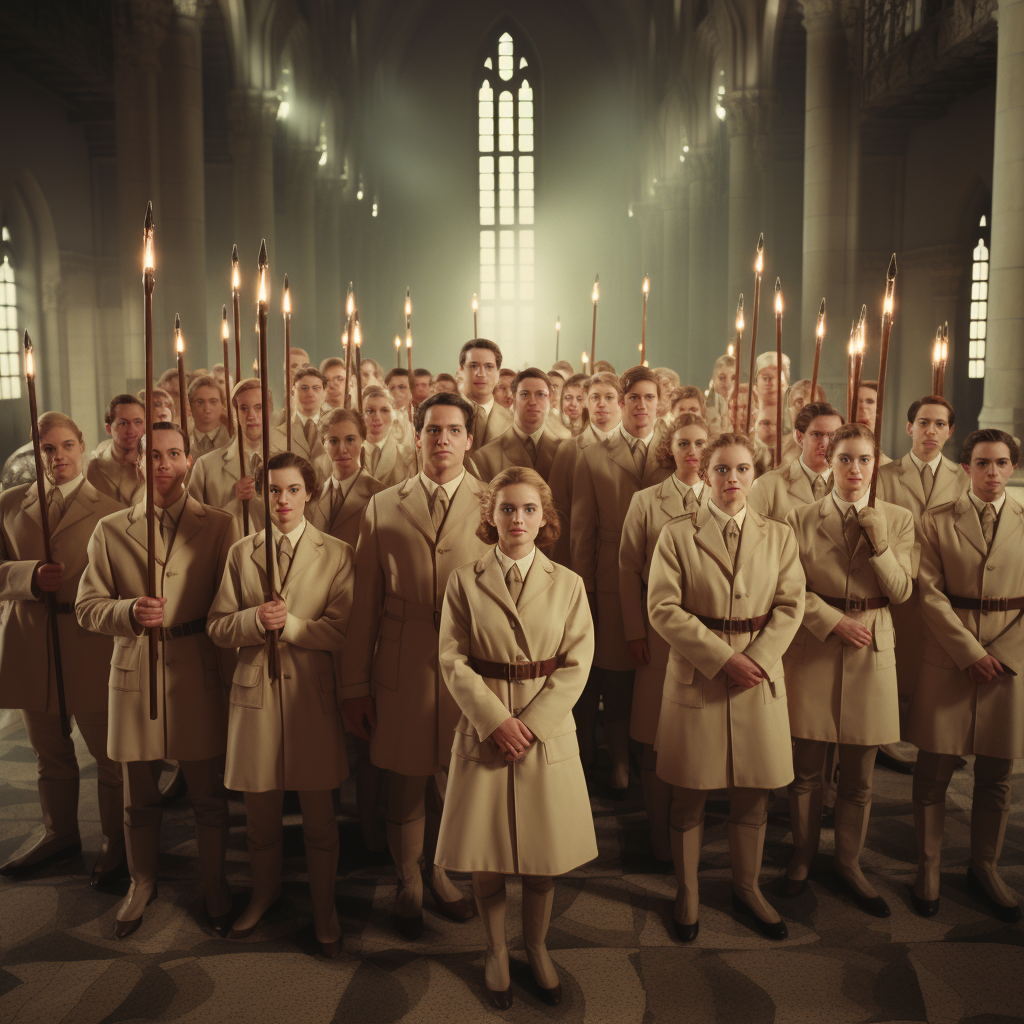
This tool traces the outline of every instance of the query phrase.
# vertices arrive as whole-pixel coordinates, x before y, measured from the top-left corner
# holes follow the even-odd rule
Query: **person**
[[[751,919],[754,927],[769,939],[784,939],[788,933],[785,923],[760,892],[759,879],[765,837],[768,792],[793,780],[793,766],[782,657],[796,633],[804,611],[804,577],[793,529],[745,505],[754,474],[752,442],[743,434],[723,433],[702,447],[701,472],[707,491],[696,513],[680,517],[663,527],[649,569],[648,607],[651,625],[671,647],[656,740],[658,776],[673,787],[670,815],[670,841],[678,887],[673,913],[674,932],[682,942],[693,941],[699,932],[698,866],[703,836],[705,802],[709,790],[728,788],[730,805],[728,829],[734,909]]]
[[[842,425],[842,416],[828,403],[809,403],[802,407],[796,418],[794,431],[801,453],[798,459],[787,466],[766,473],[754,482],[747,503],[762,514],[783,521],[791,510],[819,500],[829,492],[832,486],[832,470],[827,457],[830,438]]]
[[[177,423],[180,419],[181,412],[179,379],[177,369],[172,367],[162,373],[160,377],[156,382],[155,387],[166,392],[171,396],[173,421]]]
[[[441,392],[446,392],[456,394],[460,391],[455,377],[447,373],[441,373],[432,378],[431,389],[431,394],[435,394]]]
[[[499,372],[498,380],[493,392],[494,400],[506,409],[512,412],[513,402],[513,398],[511,384],[515,376],[515,371],[503,367]]]
[[[614,367],[608,360],[596,360],[593,367],[593,374],[608,372],[607,373],[617,374]],[[660,372],[664,372],[675,376],[675,384],[678,384],[678,375],[673,371],[662,368]]]
[[[704,394],[701,389],[693,385],[687,385],[680,387],[674,388],[670,396],[669,402],[670,416],[674,418],[684,414],[691,414],[699,416],[706,420],[707,414],[707,407]]]
[[[108,449],[94,452],[88,464],[86,479],[97,491],[115,500],[123,508],[131,507],[142,498],[145,487],[145,462],[142,449],[146,430],[146,406],[131,394],[120,394],[113,397],[104,416],[106,431],[112,442]]]
[[[346,381],[345,364],[344,359],[336,356],[325,358],[319,365],[319,370],[324,379],[324,397],[321,412],[344,407]]]
[[[711,388],[707,397],[707,406],[708,412],[714,411],[715,415],[720,419],[724,419],[728,411],[728,403],[734,388],[737,370],[735,357],[730,355],[724,355],[717,358],[713,367],[711,383]]]
[[[470,432],[474,439],[471,454],[502,435],[512,424],[512,414],[494,400],[493,390],[497,382],[502,360],[501,350],[497,344],[487,339],[475,339],[462,345],[459,357],[459,369],[463,375],[462,394],[476,406]]]
[[[562,390],[560,415],[562,423],[568,431],[571,438],[578,435],[582,429],[582,418],[586,400],[584,390],[584,384],[589,378],[584,374],[574,374],[567,378]]]
[[[295,383],[297,371],[303,367],[310,365],[310,360],[307,351],[303,348],[291,345],[289,353],[288,378],[293,385]]]
[[[877,381],[871,380],[861,380],[858,392],[856,415],[856,421],[866,425],[873,431],[875,427],[878,385]],[[880,452],[879,461],[880,468],[891,463],[892,459],[883,452]]]
[[[1020,610],[1024,605],[1024,509],[1005,489],[1019,461],[1019,443],[1004,430],[988,429],[972,431],[964,440],[959,461],[970,478],[970,488],[953,501],[923,512],[919,577],[921,609],[930,631],[921,648],[921,673],[911,699],[906,737],[919,748],[913,781],[913,803],[919,862],[911,899],[919,915],[932,917],[939,909],[940,866],[946,790],[961,755],[975,754],[970,830],[969,885],[996,918],[1010,924],[1022,919],[1017,897],[1000,876],[998,866],[1011,804],[1010,781],[1014,759],[1024,757],[1024,652]]]
[[[171,395],[159,388],[153,388],[153,416],[154,422],[164,421],[172,422],[174,418],[174,403]],[[144,406],[145,400],[145,390],[143,389],[136,396],[139,402]]]
[[[227,372],[223,363],[217,363],[212,367],[211,374],[223,394],[227,394],[230,390],[232,385],[231,375]]]
[[[433,840],[442,801],[435,774],[447,768],[459,710],[439,678],[435,652],[438,648],[441,605],[449,574],[489,550],[467,526],[477,521],[484,485],[465,472],[464,460],[473,442],[468,429],[475,410],[462,396],[439,393],[421,403],[414,424],[424,467],[420,473],[371,497],[364,513],[356,549],[356,577],[359,594],[348,631],[352,641],[343,666],[343,711],[351,733],[370,740],[371,761],[379,768],[390,770],[386,832],[397,873],[396,924],[401,934],[410,941],[423,933],[422,901],[424,881],[442,912],[457,920],[469,920],[473,908],[433,861],[433,849],[423,873],[428,800]]]
[[[360,364],[360,373],[361,385],[364,389],[371,385],[385,387],[385,376],[383,368],[377,360],[368,358],[362,358]]]
[[[102,887],[122,874],[125,860],[121,766],[107,756],[107,677],[113,646],[110,638],[79,630],[72,610],[85,564],[88,539],[99,520],[120,510],[120,503],[96,490],[83,476],[84,439],[75,422],[60,412],[45,412],[37,421],[45,478],[46,508],[40,508],[36,481],[5,489],[0,496],[0,599],[6,610],[0,618],[0,707],[20,710],[29,743],[36,755],[39,797],[45,830],[29,849],[0,866],[1,875],[27,877],[47,866],[66,862],[82,851],[78,819],[80,771],[73,738],[62,733],[46,596],[54,595],[67,715],[76,725],[97,765],[97,789],[102,845],[91,874],[91,886]],[[52,561],[46,562],[41,524],[44,514],[50,526]]]
[[[431,392],[432,375],[429,370],[422,368],[417,368],[413,370],[411,382],[411,394],[414,420],[415,411]]]
[[[629,737],[644,746],[641,761],[641,780],[651,831],[652,851],[657,860],[671,861],[668,819],[672,788],[657,776],[655,741],[670,647],[649,624],[646,599],[651,560],[660,532],[669,521],[697,510],[705,486],[699,475],[701,451],[708,440],[709,430],[706,419],[686,412],[671,422],[654,454],[659,465],[674,472],[665,481],[634,493],[622,527],[622,537],[619,549],[619,588],[626,645],[636,666],[629,726]]]
[[[771,453],[771,467],[765,472],[769,472],[776,467],[775,463],[776,441],[778,435],[777,424],[777,406],[761,406],[756,419],[754,429],[754,436],[761,445]]]
[[[195,379],[188,388],[188,399],[192,421],[192,427],[189,433],[190,453],[194,461],[203,455],[228,445],[232,438],[223,420],[224,410],[223,395],[213,376],[203,375]]]
[[[523,940],[538,994],[549,1006],[561,1003],[561,985],[545,944],[554,901],[553,878],[597,857],[596,835],[571,711],[585,684],[594,648],[593,626],[581,579],[569,570],[550,561],[539,548],[552,543],[559,525],[548,486],[535,470],[515,465],[498,473],[483,497],[477,535],[489,546],[485,554],[449,575],[441,620],[439,662],[443,680],[462,713],[454,732],[450,773],[437,850],[437,862],[450,870],[472,872],[474,894],[486,941],[484,980],[489,999],[498,1010],[511,1007],[512,994],[505,929],[507,875],[521,875]]]
[[[787,354],[783,354],[782,379],[780,383],[777,362],[777,354],[773,349],[759,354],[755,361],[755,371],[754,386],[760,411],[770,407],[773,412],[773,424],[776,407],[782,399],[782,394],[787,387],[790,376],[790,360]]]
[[[108,756],[121,763],[124,781],[124,825],[131,886],[114,919],[114,936],[125,939],[141,926],[144,910],[157,895],[157,876],[162,810],[152,763],[162,759],[176,760],[186,779],[194,813],[200,873],[208,921],[218,934],[224,934],[232,901],[224,873],[228,826],[226,794],[221,779],[227,724],[226,690],[235,661],[228,651],[218,652],[206,633],[207,616],[223,573],[229,549],[240,534],[229,513],[200,503],[185,492],[184,480],[192,459],[186,455],[184,433],[178,424],[154,424],[150,462],[158,523],[155,546],[157,595],[147,596],[147,520],[144,502],[100,520],[88,542],[88,564],[79,584],[76,605],[77,620],[84,629],[115,637],[110,669]],[[151,717],[148,650],[150,643],[158,643],[155,719]],[[160,630],[153,640],[147,630]]]
[[[562,392],[566,378],[562,373],[556,370],[552,370],[547,374],[551,385],[550,408],[547,416],[546,425],[550,433],[560,441],[565,440],[572,436],[571,432],[564,422],[560,412]]]
[[[293,452],[271,455],[260,485],[268,487],[276,565],[273,591],[267,585],[265,531],[243,539],[230,548],[223,578],[209,614],[208,633],[214,644],[239,652],[230,694],[224,785],[245,795],[248,852],[254,883],[249,903],[226,937],[242,940],[256,930],[265,912],[280,897],[283,851],[282,811],[285,789],[298,791],[316,937],[325,956],[332,959],[341,953],[341,929],[334,900],[340,840],[331,791],[348,777],[343,724],[337,701],[335,664],[345,643],[354,585],[353,551],[349,545],[319,530],[304,519],[303,510],[317,495],[316,473],[307,461]],[[268,659],[268,633],[276,630],[280,677],[271,676]]]
[[[736,432],[745,432],[748,409],[749,406],[751,424],[756,423],[759,405],[756,393],[751,397],[750,385],[744,383],[740,383],[731,397],[728,404],[728,420],[721,425],[726,429],[722,432],[728,432],[735,417]]]
[[[657,412],[657,419],[665,421],[671,418],[671,396],[673,391],[681,386],[681,382],[678,372],[666,367],[658,367],[653,370],[661,388]],[[596,364],[593,371],[598,372]]]
[[[603,696],[604,724],[612,766],[610,784],[613,796],[621,798],[629,782],[628,738],[635,662],[628,649],[623,628],[618,557],[622,526],[634,492],[661,482],[671,473],[655,459],[657,407],[661,399],[661,385],[653,370],[638,366],[626,371],[621,378],[621,423],[602,441],[579,450],[573,481],[570,547],[572,567],[584,580],[598,631],[591,680],[581,699],[580,720],[587,754],[599,698]]]
[[[914,540],[913,518],[907,510],[880,500],[871,507],[869,494],[877,449],[872,431],[860,423],[837,426],[828,443],[826,458],[833,471],[834,485],[831,493],[811,503],[795,506],[786,517],[796,536],[807,589],[803,622],[784,659],[793,747],[795,777],[788,790],[794,850],[786,875],[786,895],[794,896],[803,890],[819,841],[822,817],[821,775],[829,743],[838,743],[839,776],[835,806],[835,871],[858,907],[875,916],[888,918],[891,909],[864,874],[859,863],[870,818],[873,768],[878,745],[899,739],[899,725],[893,629],[889,607],[907,601],[912,591],[911,557]]]
[[[561,442],[550,430],[547,424],[550,407],[550,383],[546,374],[535,366],[519,372],[512,380],[513,406],[513,423],[505,433],[483,447],[476,449],[470,459],[469,469],[484,482],[488,482],[504,469],[514,466],[532,467],[546,480],[550,473],[554,458]]]
[[[363,391],[363,414],[365,426],[365,439],[363,443],[364,464],[371,475],[388,487],[416,475],[416,464],[414,451],[398,444],[392,428],[395,414],[393,398],[387,389],[371,384]]]
[[[308,365],[295,368],[292,385],[291,451],[298,455],[314,466],[325,454],[319,436],[318,425],[325,394],[325,377],[319,370]],[[281,433],[285,433],[283,411],[273,417],[272,424],[276,420],[281,429]]]
[[[793,382],[786,391],[784,397],[787,414],[787,422],[795,426],[797,416],[805,404],[811,402],[828,404],[827,396],[824,389],[820,384],[816,385],[816,397],[810,398],[811,382],[808,378]],[[800,445],[795,438],[793,430],[784,431],[781,466],[785,467],[800,456],[801,450]]]
[[[389,370],[385,377],[385,386],[392,396],[395,411],[403,414],[408,418],[411,408],[411,396],[410,375],[407,369],[399,367]]]

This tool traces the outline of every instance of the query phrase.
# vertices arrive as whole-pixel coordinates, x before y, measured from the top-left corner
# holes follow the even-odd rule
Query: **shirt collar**
[[[968,492],[971,501],[978,513],[980,518],[984,510],[986,503],[974,494],[972,487]],[[1000,513],[1004,503],[1006,495],[1004,491],[997,500],[991,503],[996,511],[997,515]]]
[[[700,479],[691,487],[679,480],[677,476],[673,473],[671,478],[680,495],[685,499],[687,495],[692,491],[695,499],[699,501],[704,487],[704,481]]]
[[[493,395],[487,402],[483,403],[477,403],[479,408],[486,414],[489,415],[494,405],[494,400]]]
[[[545,425],[543,423],[540,428],[531,434],[526,434],[518,425],[514,423],[512,428],[523,443],[529,437],[533,442],[535,447],[539,447],[539,443],[545,429]]]
[[[611,431],[604,431],[594,425],[593,422],[589,422],[589,427],[593,432],[599,441],[604,441],[609,435]]]
[[[531,548],[528,554],[519,559],[513,559],[502,552],[499,545],[495,545],[495,554],[502,571],[502,575],[505,576],[513,565],[518,565],[521,577],[524,581],[534,561],[536,553],[536,547]]]
[[[48,478],[44,478],[46,489],[47,498],[54,486],[58,486],[61,495],[65,502],[70,498],[82,483],[85,476],[81,473],[72,480],[60,485],[54,485]]]
[[[317,413],[312,416],[308,416],[296,409],[295,416],[303,427],[311,420],[317,425],[319,420],[319,413]]]
[[[330,480],[331,486],[335,489],[341,492],[342,497],[347,496],[359,474],[359,469],[346,479],[342,480],[334,476],[333,471]]]
[[[653,429],[645,436],[639,438],[629,433],[625,428],[621,421],[619,422],[618,429],[622,437],[632,451],[633,446],[638,440],[643,442],[649,449],[655,433]]]
[[[800,466],[811,482],[812,484],[816,477],[820,475],[823,481],[827,482],[831,478],[832,468],[828,466],[818,474],[807,466],[801,453],[798,461]]]
[[[839,496],[837,490],[832,490],[831,495],[833,500],[841,515],[845,518],[849,509],[852,507],[858,512],[867,506],[870,496],[870,491],[866,491],[856,502],[852,503],[844,500]]]
[[[376,448],[382,451],[390,437],[390,433],[381,440],[377,442],[371,442],[366,439],[363,443],[364,449],[369,455]]]
[[[166,519],[168,516],[176,528],[180,521],[181,516],[187,497],[187,491],[183,491],[182,495],[179,498],[173,505],[165,509],[157,509]]]
[[[306,521],[304,517],[300,519],[298,524],[287,536],[294,550],[306,527]],[[274,538],[275,546],[279,545],[282,536],[284,536],[280,530],[276,525],[272,524],[272,533]]]
[[[465,477],[466,473],[464,468],[458,477],[442,485],[450,501]],[[419,476],[422,485],[426,488],[428,495],[432,495],[439,485],[428,477],[425,473],[421,472]]]
[[[929,466],[935,474],[940,466],[942,458],[941,452],[937,454],[931,462],[926,463],[919,459],[912,451],[909,453],[912,462],[919,472],[923,472],[925,465]]]
[[[741,510],[731,517],[726,514],[714,503],[713,499],[709,498],[708,507],[715,519],[723,534],[729,520],[732,519],[736,524],[741,531],[747,509],[745,503]]]

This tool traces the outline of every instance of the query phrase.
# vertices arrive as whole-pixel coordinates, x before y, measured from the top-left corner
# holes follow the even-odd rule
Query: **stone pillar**
[[[164,319],[155,324],[155,336],[159,339],[157,369],[173,366],[172,326],[174,314],[180,314],[188,367],[210,366],[219,361],[220,334],[212,329],[209,334],[215,348],[209,350],[206,317],[206,235],[201,38],[202,3],[197,0],[174,0],[174,9],[161,54],[161,70],[158,95],[160,118],[160,193],[161,197],[159,309]]]
[[[678,367],[680,374],[689,380],[691,368],[689,364],[691,347],[687,331],[687,319],[689,303],[689,206],[688,187],[680,175],[658,187],[662,211],[663,237],[662,279],[659,283],[659,323],[658,342],[667,354],[659,360],[659,365]]]
[[[1017,437],[1024,436],[1024,320],[1024,204],[1020,187],[1024,176],[1024,0],[1001,0],[998,12],[998,38],[990,261],[990,279],[984,403],[979,420],[981,428],[1002,428]]]
[[[277,288],[281,287],[282,275],[288,272],[295,313],[292,322],[292,343],[306,349],[314,360],[317,351],[316,308],[316,182],[318,154],[315,144],[289,140],[285,150],[283,193],[283,209],[285,214],[278,251],[279,272],[275,278]]]
[[[842,26],[840,0],[804,0],[803,7],[807,36],[804,165],[802,305],[799,327],[801,343],[799,367],[794,366],[794,374],[808,375],[813,364],[814,329],[821,298],[825,296],[830,310],[848,310],[848,260],[850,224],[856,219],[855,173],[851,173],[851,96],[846,37]],[[830,395],[844,394],[846,357],[845,344],[824,345],[818,377]],[[831,334],[834,339],[838,323],[833,316]]]

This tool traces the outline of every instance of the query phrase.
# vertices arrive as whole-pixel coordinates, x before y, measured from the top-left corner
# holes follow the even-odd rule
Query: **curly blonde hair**
[[[553,501],[551,489],[541,476],[534,469],[527,467],[513,466],[494,477],[487,489],[480,497],[481,513],[481,522],[476,531],[476,535],[486,543],[493,544],[498,542],[498,531],[492,522],[498,495],[503,488],[518,484],[525,484],[536,489],[540,497],[543,517],[546,521],[540,530],[536,539],[537,546],[543,547],[554,543],[560,535],[561,529],[559,517]]]
[[[704,429],[707,436],[710,436],[710,429],[706,419],[702,416],[692,413],[682,413],[669,423],[655,452],[655,457],[658,465],[663,468],[673,470],[677,467],[672,452],[672,445],[675,433],[679,430],[686,427],[696,425]]]

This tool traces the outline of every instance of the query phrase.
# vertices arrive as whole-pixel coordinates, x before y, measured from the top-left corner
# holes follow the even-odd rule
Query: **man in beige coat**
[[[405,938],[416,938],[423,930],[422,910],[425,821],[428,798],[438,813],[441,801],[434,776],[448,766],[459,709],[440,677],[437,658],[440,614],[449,573],[484,554],[489,547],[475,535],[484,485],[466,473],[463,462],[473,440],[467,429],[474,410],[463,398],[444,392],[429,397],[416,411],[417,444],[423,454],[423,473],[373,496],[366,507],[356,550],[356,600],[349,628],[349,650],[342,669],[343,711],[353,733],[365,736],[364,715],[373,727],[370,752],[374,765],[390,770],[387,834],[399,881],[396,909],[398,927]],[[462,921],[472,916],[472,908],[438,866],[432,865],[425,879],[442,911]]]
[[[546,374],[536,368],[529,368],[517,374],[512,380],[513,408],[513,424],[503,435],[473,452],[468,468],[476,476],[487,484],[501,471],[512,466],[520,466],[534,469],[547,481],[560,441],[546,424],[550,407],[550,382]]]
[[[192,426],[189,433],[190,449],[189,453],[194,462],[204,455],[214,450],[228,446],[233,439],[224,421],[225,408],[223,394],[217,382],[212,376],[203,375],[192,381],[188,388],[188,401],[192,416]]]
[[[472,403],[474,410],[470,428],[473,439],[471,452],[478,450],[503,434],[512,424],[512,416],[510,412],[494,400],[493,391],[497,382],[503,356],[498,345],[487,339],[475,339],[464,344],[459,357],[459,365],[463,380],[463,395]]]
[[[105,414],[106,431],[112,440],[109,447],[96,450],[89,462],[86,474],[87,481],[102,494],[114,499],[123,508],[133,505],[143,497],[145,486],[145,467],[141,447],[146,431],[145,407],[135,395],[121,394],[112,399]]]
[[[293,379],[292,394],[291,451],[305,459],[315,468],[317,459],[325,454],[318,430],[320,411],[324,400],[326,379],[320,371],[311,366],[304,366],[297,370]],[[286,432],[282,422],[282,433]]]
[[[227,802],[220,775],[227,734],[226,690],[233,668],[234,654],[216,648],[206,635],[206,617],[220,583],[230,546],[240,535],[230,514],[201,504],[183,490],[190,459],[184,453],[184,437],[177,424],[154,424],[153,449],[149,459],[159,520],[156,537],[157,596],[147,597],[147,525],[144,502],[100,521],[88,543],[88,566],[79,585],[76,612],[81,627],[115,637],[110,673],[108,754],[124,767],[125,833],[132,884],[115,920],[115,936],[124,938],[139,928],[146,905],[156,897],[161,808],[151,763],[162,758],[179,761],[194,808],[199,863],[207,913],[214,928],[223,932],[231,902],[224,871],[227,836]],[[147,628],[159,628],[155,718],[151,717]]]
[[[913,796],[920,865],[912,896],[916,911],[930,917],[939,910],[940,861],[946,790],[960,755],[975,754],[968,881],[998,919],[1011,924],[1022,919],[1017,897],[997,873],[1011,802],[1010,780],[1014,759],[1024,758],[1024,510],[1004,489],[1020,459],[1016,439],[1001,430],[973,431],[965,440],[959,458],[971,481],[970,490],[953,501],[928,511],[923,515],[919,579],[922,613],[931,630],[921,652],[922,670],[911,700],[907,738],[920,748],[914,775]]]
[[[41,511],[35,481],[3,491],[0,502],[0,707],[20,709],[38,765],[38,787],[45,832],[28,851],[0,866],[0,875],[27,876],[46,866],[69,860],[82,850],[78,825],[79,771],[73,739],[61,732],[54,663],[45,594],[55,594],[67,714],[76,722],[97,765],[97,791],[103,845],[91,876],[94,887],[113,879],[125,863],[121,766],[107,756],[107,677],[112,648],[110,639],[80,630],[72,614],[79,580],[86,567],[86,546],[97,521],[121,508],[114,499],[101,494],[82,477],[84,442],[76,423],[59,412],[47,412],[39,419],[39,436],[46,476],[47,508]],[[42,515],[46,515],[51,527],[51,563],[44,562]]]

